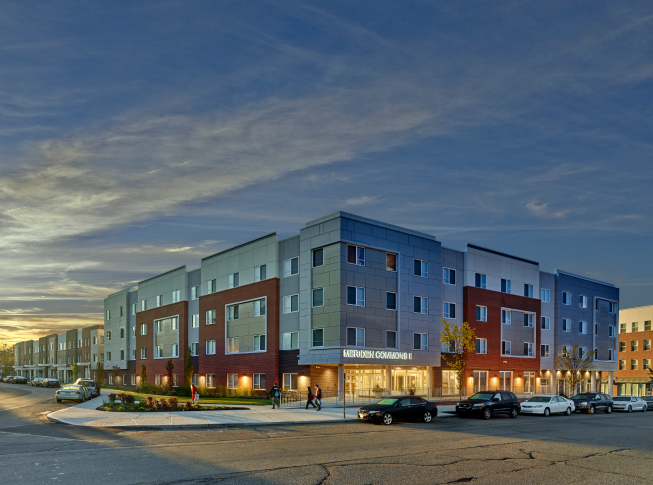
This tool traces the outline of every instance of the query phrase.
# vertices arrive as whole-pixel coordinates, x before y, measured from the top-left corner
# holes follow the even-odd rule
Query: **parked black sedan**
[[[613,412],[613,400],[608,396],[601,393],[580,393],[571,398],[575,405],[575,410],[578,411],[593,414],[597,411],[602,411],[609,414]]]
[[[437,404],[414,396],[399,396],[397,397],[384,398],[375,404],[368,405],[361,407],[358,413],[358,419],[389,425],[395,421],[414,420],[421,420],[429,424],[437,414]]]
[[[23,376],[17,376],[13,379],[12,383],[17,384],[27,384],[28,382],[27,378]]]
[[[642,396],[642,398],[647,404],[647,409],[648,411],[652,411],[653,409],[653,396]]]
[[[484,392],[479,392],[473,395],[469,399],[459,402],[456,406],[456,412],[460,417],[469,416],[481,416],[485,419],[490,419],[493,415],[506,414],[512,418],[516,418],[521,410],[521,406],[516,395],[508,391],[488,391]]]
[[[47,378],[42,380],[40,386],[43,387],[47,387],[45,388],[54,387],[59,388],[60,386],[60,382],[56,379],[51,378]]]

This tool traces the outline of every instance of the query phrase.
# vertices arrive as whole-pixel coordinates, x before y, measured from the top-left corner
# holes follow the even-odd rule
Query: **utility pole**
[[[343,394],[343,419],[346,419],[346,391],[345,387],[346,377],[346,373],[343,372],[343,380],[342,384]]]

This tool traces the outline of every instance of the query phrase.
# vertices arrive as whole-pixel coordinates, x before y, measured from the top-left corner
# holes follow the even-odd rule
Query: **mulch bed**
[[[110,412],[181,412],[204,411],[243,410],[247,410],[250,408],[218,405],[213,406],[209,405],[196,405],[189,409],[187,409],[184,405],[180,405],[176,408],[169,406],[165,408],[159,407],[160,408],[141,406],[136,404],[132,405],[127,405],[117,404],[113,406],[109,405],[96,407],[96,410]]]

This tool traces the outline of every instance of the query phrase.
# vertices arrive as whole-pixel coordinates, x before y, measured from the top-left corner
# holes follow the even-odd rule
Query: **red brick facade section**
[[[653,364],[653,350],[645,351],[644,348],[644,341],[647,340],[651,341],[653,349],[653,331],[636,332],[619,334],[619,343],[624,342],[626,345],[626,350],[623,352],[618,352],[618,361],[625,360],[626,365],[625,370],[620,370],[615,372],[614,376],[624,378],[650,378],[651,374],[644,367],[643,359],[650,359]],[[638,364],[638,370],[631,370],[631,359],[636,359]],[[638,351],[631,351],[631,341],[638,341]]]
[[[275,382],[279,381],[279,278],[272,278],[266,280],[214,293],[200,297],[199,308],[200,321],[199,336],[199,373],[202,378],[208,374],[216,374],[216,386],[227,387],[227,373],[238,373],[239,387],[253,388],[252,378],[254,373],[266,374],[266,386],[269,390]],[[266,344],[266,352],[237,354],[225,354],[225,306],[234,303],[267,297],[266,313],[267,317]],[[206,340],[216,340],[216,355],[206,355]],[[206,311],[216,309],[216,324],[206,325]],[[206,381],[200,380],[200,387],[206,386]]]
[[[477,337],[487,339],[487,354],[479,354],[471,353],[467,357],[466,379],[473,376],[473,370],[489,370],[488,378],[490,387],[494,385],[493,379],[499,370],[506,371],[513,371],[513,385],[517,385],[516,378],[523,378],[523,371],[536,371],[535,378],[539,377],[540,363],[540,341],[541,337],[540,316],[541,305],[540,300],[473,287],[466,286],[464,290],[463,320],[474,330]],[[531,312],[535,313],[534,326],[536,333],[536,340],[534,347],[534,358],[529,358],[501,355],[501,308]],[[487,322],[476,322],[476,305],[487,306]],[[513,353],[523,351],[522,346],[513,344]]]
[[[183,301],[136,313],[136,359],[135,373],[140,377],[141,365],[146,365],[147,381],[150,385],[155,383],[155,375],[159,374],[163,376],[167,375],[166,367],[168,360],[172,360],[174,367],[173,374],[177,374],[177,385],[184,385],[184,361],[188,346],[188,301]],[[178,315],[179,321],[179,357],[170,359],[166,358],[154,359],[154,321]],[[147,359],[141,359],[141,347],[147,348]],[[146,336],[141,335],[141,326],[144,322],[147,326]]]

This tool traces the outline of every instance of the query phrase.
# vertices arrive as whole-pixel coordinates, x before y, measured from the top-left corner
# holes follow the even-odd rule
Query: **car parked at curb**
[[[602,411],[609,414],[613,411],[613,400],[608,396],[601,393],[581,393],[572,397],[572,401],[575,403],[576,410],[593,414],[597,411]]]
[[[630,413],[634,411],[638,411],[647,412],[647,402],[639,397],[633,396],[615,396],[613,399],[613,407],[614,411],[624,411]]]
[[[36,377],[30,381],[30,385],[33,386],[40,386],[40,382],[44,379],[41,377]]]
[[[62,387],[56,391],[55,395],[57,402],[61,402],[63,400],[78,400],[84,402],[89,399],[91,399],[92,394],[90,389],[84,386],[71,384]]]
[[[653,396],[642,396],[642,398],[647,404],[647,410],[651,411],[652,409],[653,411]]]
[[[3,382],[7,383],[11,383],[15,377],[16,376],[9,375],[11,376],[6,376],[3,380]]]
[[[485,391],[476,393],[469,398],[456,404],[456,412],[460,417],[469,416],[480,416],[485,419],[489,419],[495,415],[505,414],[515,419],[519,414],[521,407],[520,403],[516,395],[508,391]]]
[[[60,383],[57,379],[51,378],[46,378],[40,383],[41,387],[47,387],[45,388],[53,387],[57,387],[57,388],[61,387]]]
[[[382,399],[376,403],[360,407],[357,417],[361,420],[370,421],[379,424],[389,425],[396,421],[415,420],[420,420],[426,423],[432,422],[433,418],[437,416],[437,404],[415,396],[400,396],[396,397],[390,397]]]
[[[17,384],[27,384],[28,382],[27,378],[22,376],[17,376],[13,379],[12,383]]]
[[[99,397],[101,388],[97,382],[91,379],[78,378],[75,382],[74,384],[77,385],[81,385],[89,388],[92,392],[93,397]]]
[[[556,413],[570,415],[574,411],[575,407],[574,402],[561,396],[551,395],[542,395],[540,396],[534,396],[521,404],[521,414],[540,414],[546,417]]]

